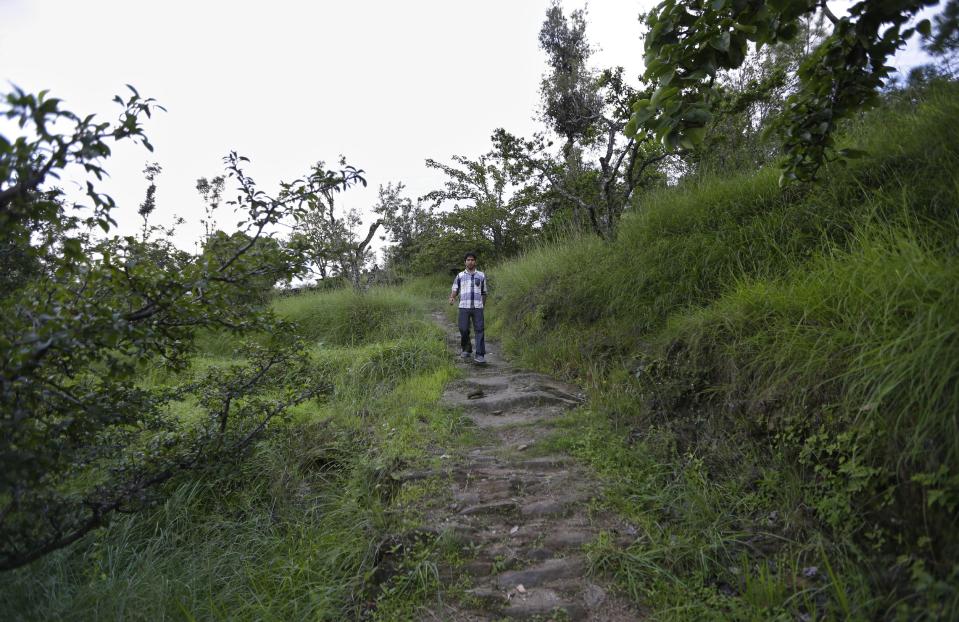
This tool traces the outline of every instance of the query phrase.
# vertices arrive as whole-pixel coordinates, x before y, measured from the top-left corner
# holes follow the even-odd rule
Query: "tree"
[[[914,27],[904,27],[921,9],[935,4],[937,0],[894,0],[886,2],[863,0],[853,5],[846,16],[836,17],[823,0],[664,0],[645,18],[649,31],[645,40],[646,80],[655,88],[650,97],[636,101],[626,133],[629,137],[651,133],[669,149],[689,148],[701,143],[718,96],[716,85],[717,71],[741,67],[751,42],[761,46],[792,40],[800,31],[800,19],[820,11],[832,25],[832,30],[799,67],[800,87],[789,98],[776,124],[783,134],[783,182],[794,179],[812,180],[826,159],[859,155],[855,150],[837,150],[832,139],[838,123],[877,101],[877,92],[893,69],[885,62],[917,30],[928,36],[931,28],[929,20],[922,20]]]
[[[204,240],[209,239],[217,230],[215,215],[221,204],[225,182],[225,178],[222,174],[208,179],[204,177],[197,179],[196,188],[204,202],[204,217],[200,220],[204,227]]]
[[[934,18],[935,30],[927,36],[923,46],[926,51],[940,59],[946,74],[955,78],[959,72],[959,0],[949,0],[941,13]]]
[[[542,80],[540,90],[543,107],[543,118],[554,131],[565,139],[562,151],[567,163],[574,155],[574,145],[595,133],[596,123],[602,115],[603,101],[598,91],[595,76],[587,63],[592,50],[585,36],[586,23],[586,10],[574,10],[567,19],[558,1],[554,1],[548,10],[539,34],[540,47],[546,52],[550,71]]]
[[[450,271],[455,272],[462,268],[459,259],[465,249],[471,249],[485,257],[494,257],[492,245],[478,229],[460,229],[463,225],[454,214],[438,212],[423,196],[415,201],[402,195],[406,185],[389,183],[379,188],[379,198],[373,211],[379,215],[392,244],[385,248],[385,269],[397,275],[433,275]]]
[[[415,273],[414,259],[422,250],[427,239],[438,234],[440,225],[434,211],[420,200],[414,203],[409,197],[402,196],[406,186],[401,181],[395,184],[391,182],[384,186],[379,186],[379,196],[375,212],[381,216],[384,228],[388,235],[392,244],[385,249],[385,257],[384,268],[395,273]]]
[[[142,234],[144,241],[149,233],[149,217],[155,209],[156,205],[156,193],[157,187],[155,181],[162,171],[162,166],[157,162],[146,165],[143,171],[144,176],[149,183],[146,192],[144,200],[140,205],[138,209],[138,213],[143,220],[142,230]]]
[[[243,158],[231,153],[225,160],[228,174],[239,185],[235,205],[247,215],[242,237],[215,253],[191,254],[176,248],[170,240],[111,236],[113,200],[95,188],[114,141],[134,140],[150,148],[140,121],[159,107],[132,89],[116,124],[62,110],[59,100],[15,89],[1,100],[0,114],[21,127],[21,136],[0,139],[0,275],[14,275],[0,294],[0,570],[15,568],[74,541],[109,521],[115,513],[135,511],[160,497],[163,485],[183,472],[220,462],[243,451],[292,405],[328,390],[311,368],[310,360],[292,329],[259,305],[239,297],[262,272],[265,259],[279,272],[291,275],[300,260],[295,254],[252,252],[278,222],[299,216],[298,206],[313,192],[352,185],[359,178],[355,170],[312,172],[307,178],[284,184],[282,197],[266,196],[242,170]],[[190,376],[187,371],[197,331],[213,329],[265,336],[246,345],[238,362]],[[86,205],[69,203],[63,193],[47,184],[69,166],[87,172]],[[170,405],[183,399],[195,399],[205,416],[183,423],[169,413]],[[161,387],[142,383],[143,372],[158,365],[170,371],[174,380]],[[106,236],[93,237],[90,228],[99,227]]]
[[[549,8],[539,36],[540,46],[546,53],[550,68],[542,83],[543,121],[564,139],[559,156],[551,153],[552,142],[540,133],[527,140],[500,129],[493,134],[494,147],[513,161],[525,175],[533,175],[559,199],[551,201],[552,205],[566,204],[571,208],[574,227],[586,226],[605,240],[613,238],[619,218],[631,202],[635,189],[657,178],[649,175],[666,154],[658,144],[633,136],[622,139],[632,102],[642,94],[626,83],[622,67],[595,72],[587,65],[591,50],[585,35],[585,11],[573,11],[567,19],[557,2]]]
[[[779,158],[782,154],[778,138],[773,130],[774,121],[783,113],[786,100],[799,88],[797,70],[802,62],[825,35],[822,16],[809,16],[800,20],[800,32],[793,40],[751,49],[742,65],[736,69],[719,71],[716,78],[717,94],[712,117],[706,124],[703,142],[682,159],[687,173],[706,173],[722,174],[745,170],[755,170]]]
[[[527,179],[508,159],[508,154],[500,150],[494,150],[472,161],[464,156],[453,156],[453,164],[444,164],[431,159],[426,160],[427,167],[442,171],[447,178],[442,189],[435,190],[425,195],[422,200],[431,202],[434,209],[449,201],[454,203],[452,211],[442,215],[441,219],[448,228],[458,232],[473,247],[483,238],[491,243],[493,256],[487,259],[503,258],[516,253],[535,232],[538,219],[538,210],[541,194],[536,186],[528,184]]]
[[[335,276],[344,276],[356,290],[362,288],[361,273],[371,256],[370,245],[376,232],[383,223],[382,218],[371,223],[364,238],[358,237],[356,230],[362,222],[359,212],[354,209],[343,215],[338,214],[335,199],[341,188],[337,187],[317,187],[312,190],[299,205],[301,214],[298,228],[291,237],[290,243],[308,254],[309,260],[307,269],[323,279]],[[321,161],[314,165],[313,172],[318,173],[324,170],[325,164]],[[352,169],[364,187],[366,183],[361,177],[362,171]],[[340,165],[346,167],[345,161],[341,156]]]
[[[204,240],[200,253],[201,257],[212,265],[221,264],[234,254],[241,248],[248,247],[244,252],[251,266],[250,270],[243,275],[244,289],[234,289],[231,304],[244,308],[256,307],[267,303],[277,283],[284,282],[289,283],[293,267],[301,263],[300,258],[290,249],[284,248],[275,238],[262,236],[254,240],[248,232],[236,231],[231,234],[218,230]]]

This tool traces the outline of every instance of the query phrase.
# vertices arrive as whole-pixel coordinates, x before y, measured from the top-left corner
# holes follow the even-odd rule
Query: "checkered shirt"
[[[459,308],[466,308],[483,309],[483,296],[487,294],[487,281],[484,273],[478,270],[474,271],[472,274],[464,270],[457,275],[452,286],[452,291],[454,295],[459,293]]]

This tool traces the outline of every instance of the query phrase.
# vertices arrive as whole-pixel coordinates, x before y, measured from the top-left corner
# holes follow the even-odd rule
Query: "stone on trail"
[[[581,494],[577,494],[534,501],[520,506],[520,514],[526,517],[533,517],[565,514],[573,510],[574,506],[579,505],[590,499],[589,495]]]
[[[527,586],[538,586],[553,580],[581,577],[584,571],[584,560],[580,557],[573,557],[548,560],[530,568],[501,573],[495,580],[496,585],[502,589],[507,589],[519,584],[523,584]]]
[[[543,619],[560,611],[566,619],[575,621],[584,619],[586,612],[582,605],[567,600],[554,590],[546,589],[539,589],[535,590],[529,590],[524,594],[514,595],[508,606],[501,610],[502,615],[512,619],[527,619],[534,618]]]
[[[477,514],[503,514],[515,512],[517,508],[516,502],[511,500],[505,500],[479,504],[470,506],[461,510],[459,514],[466,516]]]

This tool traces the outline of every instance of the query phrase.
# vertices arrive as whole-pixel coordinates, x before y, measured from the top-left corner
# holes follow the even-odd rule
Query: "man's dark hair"
[[[463,259],[464,261],[472,256],[474,259],[478,259],[476,253],[474,252],[466,252],[464,255]]]

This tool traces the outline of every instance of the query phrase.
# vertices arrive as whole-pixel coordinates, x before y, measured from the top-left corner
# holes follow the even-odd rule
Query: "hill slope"
[[[959,92],[951,85],[897,96],[849,130],[846,140],[870,152],[867,158],[828,168],[821,184],[779,191],[775,170],[709,180],[649,196],[624,219],[618,239],[609,245],[588,238],[544,247],[490,273],[498,294],[492,313],[509,349],[525,364],[586,382],[592,392],[590,407],[571,419],[564,444],[610,476],[607,503],[637,524],[640,535],[626,551],[609,549],[595,563],[615,570],[636,597],[665,612],[682,606],[680,617],[782,615],[954,618],[959,615],[959,542],[956,510],[959,498],[959,182]]]

